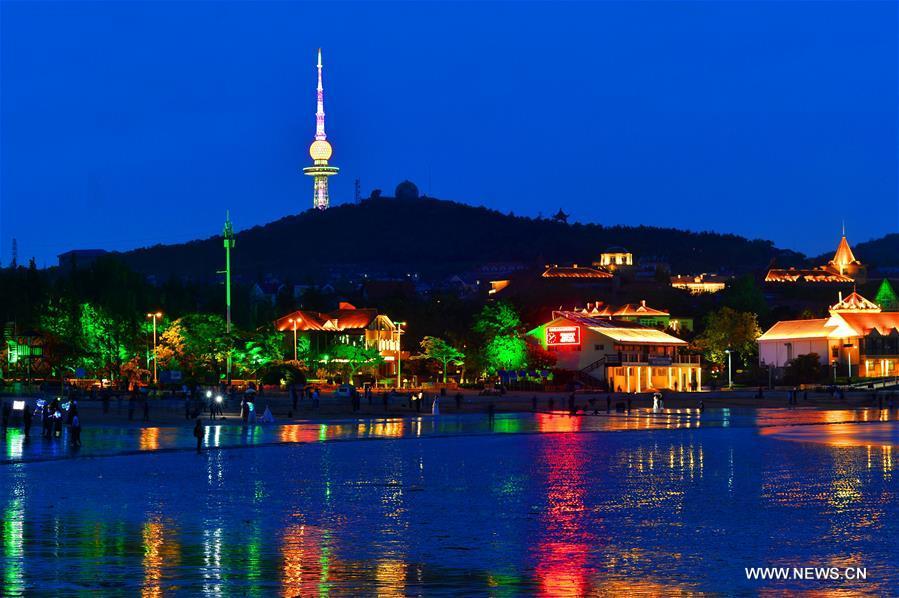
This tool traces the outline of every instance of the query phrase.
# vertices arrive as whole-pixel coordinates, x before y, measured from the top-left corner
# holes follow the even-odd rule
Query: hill
[[[880,238],[860,243],[852,247],[855,257],[863,263],[869,266],[884,268],[892,268],[899,267],[899,234],[893,233]],[[818,257],[816,263],[824,263],[833,258],[833,251]]]
[[[635,258],[654,256],[669,262],[675,272],[747,271],[764,269],[774,257],[780,264],[801,262],[803,255],[775,248],[771,242],[709,232],[694,233],[669,228],[606,226],[595,224],[569,224],[552,220],[518,217],[483,208],[430,198],[412,199],[377,198],[354,205],[340,205],[324,211],[311,210],[239,232],[233,258],[234,273],[251,278],[268,274],[295,281],[310,279],[325,271],[344,268],[347,272],[389,275],[415,271],[428,278],[460,272],[488,262],[565,263],[588,263],[609,246],[624,246],[634,253]],[[220,236],[179,245],[159,245],[123,253],[122,258],[135,270],[162,278],[184,276],[200,279],[212,278],[225,260]]]

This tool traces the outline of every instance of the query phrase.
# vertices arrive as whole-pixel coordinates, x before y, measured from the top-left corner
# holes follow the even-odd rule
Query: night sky
[[[0,258],[6,265],[16,236],[20,262],[36,255],[39,265],[54,265],[56,253],[75,248],[124,249],[218,234],[228,207],[238,230],[311,207],[311,180],[301,174],[314,131],[316,48],[323,47],[327,130],[341,174],[331,180],[331,203],[352,202],[355,178],[361,178],[364,197],[375,187],[391,195],[397,182],[409,177],[427,194],[526,215],[550,215],[561,207],[579,221],[609,224],[646,224],[737,233],[813,254],[835,248],[843,218],[853,243],[899,230],[897,183],[897,7],[895,2],[827,2],[415,3],[161,2],[0,2],[0,110]]]

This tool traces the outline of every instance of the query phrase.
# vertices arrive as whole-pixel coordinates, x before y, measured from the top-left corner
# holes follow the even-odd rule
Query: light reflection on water
[[[396,596],[436,591],[460,594],[518,595],[524,593],[559,595],[760,591],[765,585],[744,580],[743,566],[868,566],[869,583],[845,588],[880,593],[899,583],[893,552],[899,517],[891,446],[788,442],[757,428],[671,425],[662,429],[629,428],[627,434],[581,433],[591,420],[559,414],[539,414],[532,418],[496,419],[496,434],[427,439],[429,420],[396,421],[278,428],[279,437],[296,444],[235,451],[180,452],[16,464],[0,467],[4,593],[115,588],[130,594],[272,595],[373,594]],[[348,433],[380,442],[317,442],[321,436],[336,438]],[[826,585],[777,583],[768,584],[771,589],[837,589]],[[511,429],[552,433],[516,435]],[[207,440],[215,443],[215,431],[207,428]],[[888,425],[873,420],[857,427]]]

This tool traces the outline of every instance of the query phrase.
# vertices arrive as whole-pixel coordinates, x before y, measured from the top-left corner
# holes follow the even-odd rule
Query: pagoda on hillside
[[[825,265],[818,267],[803,269],[792,268],[784,269],[770,268],[766,275],[765,282],[772,283],[860,283],[866,281],[866,268],[854,255],[846,237],[844,228],[842,236],[833,258]]]

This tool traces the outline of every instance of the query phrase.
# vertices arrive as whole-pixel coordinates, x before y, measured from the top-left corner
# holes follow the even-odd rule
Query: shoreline
[[[755,390],[688,393],[663,392],[665,409],[697,409],[701,403],[705,409],[750,408],[797,408],[821,410],[840,410],[878,407],[882,399],[882,408],[888,409],[891,401],[899,408],[899,393],[879,391],[877,400],[872,391],[847,393],[844,399],[834,398],[828,393],[798,393],[797,404],[789,405],[786,391],[765,391],[763,398],[757,398]],[[418,412],[406,397],[392,397],[386,410],[379,395],[373,396],[371,404],[362,396],[358,411],[353,411],[350,399],[322,396],[316,408],[308,398],[298,402],[295,413],[288,393],[271,393],[256,398],[257,423],[266,407],[270,408],[277,423],[299,423],[342,419],[414,417],[431,414],[432,393],[423,400]],[[128,400],[110,400],[108,413],[104,413],[101,399],[77,399],[79,415],[83,426],[111,425],[144,428],[194,425],[194,419],[185,417],[184,400],[176,398],[150,399],[149,421],[143,420],[143,402],[136,404],[132,418],[128,419]],[[569,394],[559,393],[513,391],[501,396],[481,396],[472,392],[463,392],[461,406],[457,407],[453,392],[439,399],[440,414],[487,414],[491,403],[497,413],[534,413],[534,396],[537,400],[536,411],[565,413],[569,411]],[[580,393],[575,394],[575,408],[582,413],[601,413],[626,411],[628,397],[631,409],[644,409],[652,407],[652,393],[631,394],[623,393]],[[239,406],[229,404],[225,409],[223,423],[240,423]],[[205,410],[200,415],[204,422],[220,421],[218,416],[214,421]],[[4,397],[2,401],[11,401],[14,397]],[[19,423],[10,423],[10,427],[20,427]],[[607,411],[607,396],[611,401]]]

